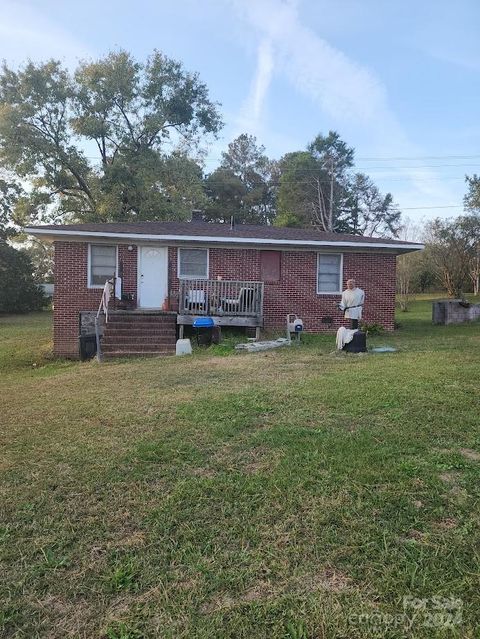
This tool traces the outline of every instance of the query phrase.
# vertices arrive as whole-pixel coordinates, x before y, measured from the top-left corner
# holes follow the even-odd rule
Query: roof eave
[[[132,241],[137,242],[169,242],[215,244],[221,245],[232,244],[244,246],[248,245],[252,246],[256,245],[299,248],[341,248],[358,249],[362,248],[386,250],[398,253],[404,253],[424,249],[424,244],[411,243],[397,244],[389,242],[370,242],[337,240],[333,241],[323,240],[306,240],[263,238],[202,236],[192,235],[125,233],[115,232],[77,231],[57,229],[44,229],[32,227],[26,227],[23,232],[51,241],[61,238],[67,241],[85,241],[91,239],[122,240],[126,242]]]

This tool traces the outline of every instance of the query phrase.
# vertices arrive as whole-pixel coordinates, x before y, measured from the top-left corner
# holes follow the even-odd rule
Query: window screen
[[[341,292],[342,274],[342,254],[322,253],[318,255],[317,282],[317,293],[337,293]]]
[[[181,248],[179,251],[179,277],[184,278],[208,278],[208,249],[191,249]]]
[[[116,271],[116,246],[108,245],[90,245],[90,286],[104,286],[105,282],[114,276]]]
[[[261,280],[268,282],[275,282],[280,280],[281,256],[281,251],[272,251],[268,250],[266,251],[260,251],[260,264]]]

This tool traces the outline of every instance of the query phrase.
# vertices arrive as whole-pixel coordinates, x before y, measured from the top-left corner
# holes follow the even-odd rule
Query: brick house
[[[25,232],[55,243],[54,348],[57,356],[78,357],[79,335],[97,311],[105,281],[115,275],[117,296],[111,303],[112,311],[104,335],[105,351],[113,354],[170,352],[175,340],[176,327],[191,324],[197,315],[214,316],[218,324],[284,330],[287,313],[295,313],[303,319],[306,332],[335,330],[346,321],[337,306],[347,279],[354,278],[366,294],[364,321],[381,324],[390,331],[394,329],[396,255],[422,249],[422,245],[403,241],[320,232],[316,230],[264,226],[216,224],[192,221],[182,222],[99,223],[28,227]]]

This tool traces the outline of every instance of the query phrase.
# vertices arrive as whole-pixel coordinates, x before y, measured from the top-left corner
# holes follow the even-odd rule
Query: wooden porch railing
[[[181,279],[180,283],[179,298],[179,315],[202,315],[240,317],[253,317],[263,319],[263,305],[264,283],[256,281],[222,280],[190,279]]]

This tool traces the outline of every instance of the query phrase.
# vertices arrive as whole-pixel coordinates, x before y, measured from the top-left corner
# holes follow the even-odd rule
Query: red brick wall
[[[340,295],[316,295],[317,252],[311,251],[282,251],[281,260],[281,280],[277,283],[266,283],[264,291],[264,312],[265,328],[283,328],[286,322],[286,313],[296,313],[304,320],[305,330],[315,332],[336,329],[346,322],[337,307],[340,300]],[[348,279],[355,278],[358,286],[365,291],[366,297],[363,319],[370,323],[379,323],[388,330],[394,330],[395,294],[395,279],[396,259],[394,254],[366,253],[344,253],[343,262],[344,289]],[[241,249],[209,248],[209,278],[214,279],[220,276],[225,279],[260,280],[260,249]],[[178,293],[177,264],[177,248],[169,247],[169,288],[174,294]],[[333,319],[333,324],[321,323],[324,317]]]
[[[66,357],[78,357],[79,311],[90,310],[97,310],[101,298],[102,290],[97,288],[93,289],[88,288],[88,275],[87,271],[88,255],[88,244],[77,242],[55,242],[54,293],[54,351],[57,356]],[[123,262],[124,278],[123,286],[125,292],[136,293],[137,283],[136,267],[137,261],[137,251],[135,246],[133,251],[129,252],[126,244],[121,244],[118,250],[118,260]]]
[[[316,275],[317,253],[313,251],[282,251],[281,262],[281,280],[277,283],[265,283],[264,308],[265,328],[284,328],[286,313],[296,313],[304,320],[306,331],[315,332],[336,329],[346,321],[337,307],[339,295],[316,295]],[[54,344],[57,356],[78,357],[79,311],[84,310],[97,310],[101,295],[101,289],[88,289],[87,284],[88,243],[55,242]],[[343,266],[344,287],[347,279],[354,277],[358,285],[366,291],[366,302],[363,316],[366,321],[379,323],[389,330],[394,329],[395,291],[395,255],[365,252],[361,253],[344,253]],[[225,279],[260,280],[260,249],[231,248],[210,248],[209,263],[211,280],[220,276]],[[123,261],[123,291],[136,294],[137,282],[137,248],[129,252],[125,243],[119,246],[119,260]],[[178,292],[177,265],[177,247],[169,247],[169,289],[172,294],[173,306]],[[322,318],[333,317],[333,324],[322,323]]]

